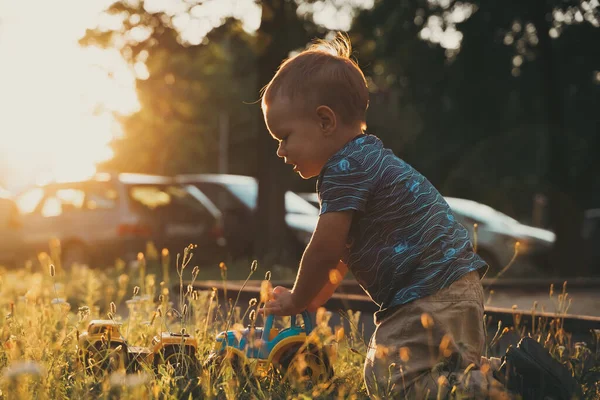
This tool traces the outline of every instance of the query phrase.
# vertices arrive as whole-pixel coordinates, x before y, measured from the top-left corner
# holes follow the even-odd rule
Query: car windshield
[[[186,220],[192,214],[204,215],[208,213],[204,206],[183,187],[176,185],[130,185],[128,190],[130,201],[133,207],[146,212],[159,212],[170,218]]]
[[[231,192],[243,202],[250,209],[255,210],[257,205],[258,185],[254,184],[240,184],[236,183],[234,184],[228,183],[227,186]],[[287,190],[285,198],[286,213],[316,215],[318,214],[318,210],[308,202],[295,193]]]

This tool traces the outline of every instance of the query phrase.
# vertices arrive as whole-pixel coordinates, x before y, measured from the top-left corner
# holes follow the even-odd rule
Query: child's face
[[[284,159],[285,163],[294,166],[294,171],[298,173],[302,178],[307,179],[318,175],[331,155],[331,146],[324,133],[320,121],[316,112],[312,115],[304,109],[294,104],[288,99],[275,99],[267,107],[265,114],[265,122],[271,134],[280,143],[276,154]]]

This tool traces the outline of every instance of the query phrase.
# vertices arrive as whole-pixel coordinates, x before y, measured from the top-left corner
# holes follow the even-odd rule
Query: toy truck
[[[281,331],[273,325],[274,319],[273,315],[269,315],[266,319],[264,327],[249,327],[240,332],[232,330],[219,333],[216,338],[216,343],[208,358],[206,366],[214,371],[220,369],[220,365],[226,360],[230,362],[235,374],[247,374],[262,375],[266,374],[271,366],[281,373],[283,377],[293,384],[303,384],[309,387],[323,383],[331,379],[333,375],[333,370],[327,350],[310,337],[313,327],[309,313],[305,312],[300,314],[304,323],[298,324],[296,315],[291,316],[291,325]]]
[[[79,349],[84,365],[94,373],[99,375],[106,372],[110,372],[120,369],[124,369],[128,372],[141,371],[144,367],[153,368],[156,372],[161,364],[171,366],[175,375],[193,375],[198,372],[196,355],[197,347],[197,341],[192,335],[168,332],[164,332],[153,338],[151,347],[130,346],[120,332],[120,324],[112,320],[91,320],[86,331],[79,335]]]

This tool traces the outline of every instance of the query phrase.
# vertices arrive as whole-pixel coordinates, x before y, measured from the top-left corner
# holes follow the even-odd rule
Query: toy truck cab
[[[128,348],[126,340],[121,334],[119,329],[120,324],[112,320],[92,320],[88,325],[87,330],[79,335],[79,349],[83,356],[83,360],[86,366],[98,371],[107,370],[114,370],[125,367],[128,362],[127,354]]]
[[[248,369],[254,369],[254,373],[266,373],[271,365],[287,376],[291,372],[295,373],[295,378],[307,378],[314,384],[320,383],[332,377],[333,371],[327,354],[319,349],[318,343],[314,343],[309,337],[314,328],[310,315],[306,311],[301,313],[302,323],[297,322],[297,315],[291,316],[291,323],[289,327],[280,330],[274,326],[274,315],[269,315],[266,319],[264,327],[247,328],[240,332],[232,331],[221,332],[217,335],[215,347],[209,358],[210,363],[218,363],[227,358],[239,368],[243,365]],[[301,371],[291,371],[296,368],[289,368],[302,357],[305,368]],[[254,364],[251,368],[247,368],[250,363]]]

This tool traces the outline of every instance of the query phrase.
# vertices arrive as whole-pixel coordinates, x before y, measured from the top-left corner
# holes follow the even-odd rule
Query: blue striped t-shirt
[[[386,148],[376,136],[363,134],[356,137],[330,158],[322,170],[317,181],[317,191],[320,203],[320,214],[348,210],[355,210],[348,239],[349,253],[346,260],[350,270],[364,290],[381,309],[376,315],[377,320],[383,318],[391,308],[436,293],[469,272],[486,267],[485,262],[475,254],[466,229],[456,221],[449,206],[441,195],[426,178]]]

